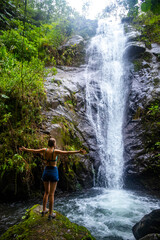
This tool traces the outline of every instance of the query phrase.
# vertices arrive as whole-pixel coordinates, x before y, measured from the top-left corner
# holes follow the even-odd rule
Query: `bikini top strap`
[[[46,157],[47,147],[45,151],[44,157],[46,160]]]
[[[52,155],[52,162],[53,160],[54,152],[54,148],[53,150]]]
[[[54,151],[53,149],[52,156],[52,161],[57,161],[58,160],[58,156],[57,155],[55,160],[53,160],[54,152]]]

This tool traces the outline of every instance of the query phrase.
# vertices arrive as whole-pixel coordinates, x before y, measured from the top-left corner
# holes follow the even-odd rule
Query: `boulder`
[[[144,237],[139,240],[160,240],[160,234],[149,234]]]
[[[74,36],[67,41],[66,43],[59,47],[59,50],[61,50],[67,47],[71,47],[76,44],[77,45],[82,44],[80,43],[84,43],[84,41],[83,37],[79,36],[80,35],[76,35]]]
[[[74,66],[80,66],[80,65],[85,63],[85,48],[86,42],[83,38],[82,36],[76,35],[71,38],[65,43],[61,46],[60,46],[58,50],[60,57],[60,58],[57,63],[59,64],[57,65]]]
[[[160,209],[156,209],[158,210],[154,210],[150,213],[146,215],[137,223],[133,226],[132,230],[135,238],[138,240],[149,234],[158,233],[160,233]],[[151,238],[146,238],[149,239]]]
[[[69,219],[58,212],[54,212],[56,213],[56,218],[50,221],[47,220],[48,216],[47,215],[43,217],[41,216],[40,211],[42,211],[42,206],[38,205],[34,205],[31,209],[27,210],[26,214],[23,218],[25,219],[17,225],[15,225],[11,227],[2,235],[0,239],[3,240],[11,240],[21,239],[25,240],[30,239],[30,240],[45,239],[51,240],[54,239],[58,240],[65,239],[74,239],[78,240],[82,239],[87,240],[93,240],[95,239],[91,234],[85,227],[81,226],[78,225],[69,221]]]

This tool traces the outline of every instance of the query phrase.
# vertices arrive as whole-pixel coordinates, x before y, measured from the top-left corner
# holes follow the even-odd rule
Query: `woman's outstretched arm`
[[[20,151],[30,152],[37,153],[44,153],[46,149],[45,148],[41,149],[30,149],[23,147],[19,148]]]
[[[82,149],[74,151],[64,151],[55,149],[55,154],[59,155],[57,154],[64,155],[77,154],[77,153],[86,154],[86,151]]]

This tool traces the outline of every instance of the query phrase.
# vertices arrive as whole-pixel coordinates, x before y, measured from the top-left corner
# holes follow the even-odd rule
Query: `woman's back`
[[[55,149],[53,148],[46,148],[44,155],[44,159],[46,162],[46,166],[56,166],[57,164],[57,157],[55,153]]]

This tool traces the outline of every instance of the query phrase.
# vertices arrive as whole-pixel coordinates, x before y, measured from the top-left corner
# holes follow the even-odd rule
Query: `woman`
[[[81,150],[75,151],[64,151],[56,149],[56,141],[54,138],[50,138],[48,142],[48,148],[36,149],[29,149],[24,147],[20,148],[18,148],[22,151],[37,153],[42,153],[46,162],[46,166],[43,173],[42,178],[44,185],[45,191],[43,199],[43,207],[42,216],[44,216],[48,212],[46,208],[46,207],[48,200],[48,196],[49,198],[49,214],[48,218],[50,221],[53,217],[54,219],[56,215],[57,214],[53,213],[54,195],[59,178],[57,165],[57,161],[58,155],[67,155],[79,153],[85,154],[86,153],[85,150],[79,149]]]

